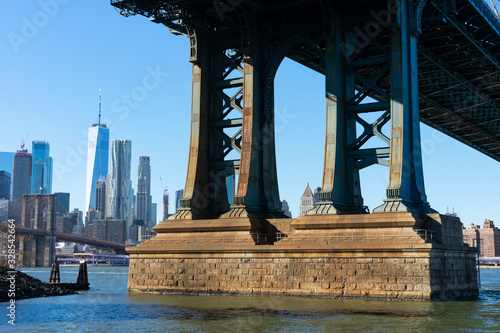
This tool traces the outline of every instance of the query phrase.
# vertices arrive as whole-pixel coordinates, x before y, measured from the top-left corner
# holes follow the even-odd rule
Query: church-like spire
[[[303,197],[313,197],[313,194],[309,185],[309,182],[308,182],[305,190],[302,196]]]

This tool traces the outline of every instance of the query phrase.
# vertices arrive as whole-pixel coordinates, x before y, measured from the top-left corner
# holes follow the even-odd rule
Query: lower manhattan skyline
[[[52,192],[70,192],[71,207],[86,211],[85,204],[88,128],[98,121],[98,90],[102,88],[102,121],[110,130],[110,139],[126,139],[132,142],[131,170],[137,170],[139,156],[151,156],[151,201],[161,205],[163,191],[160,176],[168,187],[172,198],[176,190],[184,189],[188,156],[190,128],[191,78],[187,38],[172,35],[165,26],[153,24],[143,17],[122,17],[107,3],[56,2],[58,6],[50,10],[36,2],[24,3],[10,3],[8,10],[0,14],[2,20],[0,48],[5,60],[0,64],[0,107],[2,118],[1,152],[16,152],[29,132],[27,147],[31,147],[31,141],[40,140],[50,142],[50,154],[53,159]],[[275,104],[276,148],[280,199],[288,201],[293,217],[299,216],[300,197],[307,183],[313,188],[321,186],[323,163],[325,106],[324,95],[324,77],[290,60],[285,60],[278,70],[275,85]],[[456,212],[466,227],[471,223],[481,223],[485,218],[500,222],[500,214],[496,208],[500,200],[496,190],[500,187],[500,163],[427,126],[421,125],[425,187],[430,206],[441,213]],[[361,187],[364,203],[371,210],[383,203],[388,181],[388,168],[374,166],[361,171]],[[173,215],[175,203],[171,200],[169,213]],[[133,188],[137,191],[135,179],[133,175]],[[88,24],[89,16],[93,18],[92,25]],[[158,221],[162,218],[159,208]]]

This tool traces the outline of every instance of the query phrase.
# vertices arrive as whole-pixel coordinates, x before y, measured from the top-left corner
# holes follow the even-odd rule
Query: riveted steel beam
[[[247,0],[236,1],[166,0],[111,0],[122,15],[144,15],[152,22],[164,24],[175,34],[182,34],[190,38],[190,59],[193,63],[193,85],[190,156],[182,212],[174,218],[209,218],[222,216],[273,217],[281,214],[277,182],[274,142],[273,83],[276,70],[285,56],[326,76],[326,119],[325,156],[320,208],[307,214],[365,213],[358,171],[373,164],[390,165],[390,176],[386,202],[375,211],[401,211],[424,212],[432,211],[426,201],[421,164],[419,114],[424,122],[499,160],[500,109],[498,102],[500,38],[498,21],[493,22],[477,0],[377,0],[315,0],[270,2]],[[224,177],[240,172],[240,180],[233,208],[227,205]],[[417,37],[422,45],[417,53]]]
[[[354,94],[354,84],[352,75],[346,75],[346,58],[341,48],[346,39],[345,24],[338,12],[333,14],[331,25],[332,29],[331,36],[326,42],[325,88],[326,92],[326,125],[325,152],[322,187],[316,207],[306,213],[308,215],[341,214],[356,213],[366,213],[367,209],[363,205],[359,185],[359,171],[349,166],[348,149],[349,143],[355,139],[355,131],[349,131],[348,127],[354,125],[352,119],[348,119],[346,112],[346,100]],[[365,66],[365,62],[359,61]]]
[[[267,47],[260,24],[258,20],[249,25],[248,29],[250,42],[250,46],[243,57],[242,125],[241,158],[239,165],[239,176],[237,192],[233,199],[233,206],[220,218],[233,218],[237,217],[260,218],[285,217],[281,207],[278,189],[275,152],[274,125],[274,109],[273,96],[266,91],[265,86],[273,84],[274,74],[268,73],[266,69],[272,53]]]
[[[193,30],[190,36],[192,49],[191,60],[193,64],[192,83],[191,138],[188,166],[184,196],[181,200],[180,209],[169,219],[198,219],[217,218],[230,209],[227,198],[226,177],[239,172],[240,160],[228,159],[229,153],[233,151],[240,153],[241,147],[242,107],[241,103],[243,96],[243,58],[240,52],[218,48],[210,36]],[[235,128],[236,132],[232,134],[227,134],[226,129]]]
[[[406,212],[425,213],[434,212],[429,205],[425,194],[420,141],[419,97],[418,92],[417,36],[411,32],[411,13],[412,9],[408,1],[400,1],[398,11],[394,18],[394,24],[390,33],[390,51],[391,81],[390,94],[391,130],[389,167],[389,183],[387,191],[387,197],[382,205],[374,209],[374,213],[383,212]]]

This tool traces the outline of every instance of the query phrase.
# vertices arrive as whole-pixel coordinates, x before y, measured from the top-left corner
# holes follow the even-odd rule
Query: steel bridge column
[[[387,191],[387,197],[384,204],[376,208],[373,212],[406,212],[425,213],[434,212],[427,202],[425,192],[422,165],[422,157],[420,144],[420,129],[418,95],[417,38],[411,31],[411,4],[406,1],[398,1],[399,5],[398,12],[391,20],[390,45],[391,43],[390,61],[391,97],[390,101],[391,119],[391,129],[389,171],[389,183]]]
[[[218,218],[220,214],[228,209],[225,178],[214,171],[211,159],[211,153],[218,144],[218,140],[211,131],[211,114],[216,111],[211,110],[216,108],[216,103],[209,93],[212,88],[213,73],[216,69],[217,56],[213,54],[212,41],[206,36],[193,31],[190,38],[191,43],[192,81],[191,126],[191,132],[188,168],[185,186],[184,195],[180,203],[181,209],[168,219],[201,219]]]
[[[367,213],[366,209],[362,204],[359,188],[359,171],[349,164],[348,153],[348,146],[355,138],[355,129],[348,129],[348,123],[346,105],[347,94],[351,95],[354,91],[354,86],[346,72],[346,57],[341,47],[345,42],[346,34],[343,20],[340,13],[336,12],[332,24],[333,31],[326,42],[326,66],[325,70],[326,106],[326,125],[325,150],[322,189],[319,195],[319,201],[316,206],[305,215],[328,214],[340,214]],[[347,136],[354,134],[352,140]],[[354,187],[358,188],[357,192]]]
[[[241,158],[237,191],[230,211],[222,216],[227,218],[234,217],[269,218],[286,217],[281,210],[281,203],[279,199],[275,152],[273,96],[264,96],[265,84],[273,84],[273,77],[268,77],[269,73],[265,73],[267,51],[264,44],[258,21],[257,19],[250,28],[250,48],[244,55],[243,108],[243,116],[241,154]]]

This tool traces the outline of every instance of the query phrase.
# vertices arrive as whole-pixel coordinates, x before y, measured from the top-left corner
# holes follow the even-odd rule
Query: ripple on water
[[[460,302],[392,302],[320,299],[295,297],[265,297],[159,295],[132,293],[127,292],[127,267],[89,267],[90,290],[77,295],[24,300],[18,302],[18,320],[16,328],[29,332],[52,331],[80,331],[89,332],[116,331],[127,332],[131,331],[154,332],[160,331],[187,332],[308,332],[318,331],[341,332],[353,330],[371,332],[389,331],[408,332],[489,332],[500,329],[500,270],[490,270],[482,273],[482,289],[480,297],[476,301]],[[45,281],[50,274],[50,268],[32,268],[24,271]],[[61,278],[76,279],[77,267],[61,267]]]

